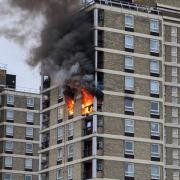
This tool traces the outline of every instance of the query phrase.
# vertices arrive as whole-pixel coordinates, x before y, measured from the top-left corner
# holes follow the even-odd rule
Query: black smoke
[[[93,83],[94,79],[93,75],[94,73],[93,46],[92,23],[90,22],[90,18],[89,13],[85,12],[85,10],[78,10],[79,6],[79,0],[9,0],[11,7],[20,7],[23,11],[27,11],[30,15],[35,16],[41,13],[44,17],[46,22],[41,33],[41,41],[39,46],[35,48],[31,49],[31,55],[27,63],[34,67],[41,64],[41,72],[44,74],[49,75],[52,81],[56,85],[60,85],[65,87],[69,86],[73,88],[78,88],[83,86],[87,87]],[[32,27],[33,29],[37,27]]]

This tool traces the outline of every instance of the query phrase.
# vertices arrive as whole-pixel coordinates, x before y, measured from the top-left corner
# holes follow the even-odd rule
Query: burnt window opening
[[[43,101],[42,106],[43,104],[43,109],[45,109],[49,107],[50,105],[50,94],[48,93],[49,94],[44,94],[43,97]]]
[[[43,77],[43,90],[49,88],[51,83],[50,84],[51,81],[49,76],[45,75]]]
[[[9,88],[15,89],[16,87],[16,75],[7,74],[6,77],[6,86]]]
[[[103,42],[104,36],[104,32],[102,30],[98,30],[98,47],[103,47],[103,44],[104,40]]]
[[[99,69],[103,69],[104,67],[104,63],[103,59],[104,55],[104,52],[100,51],[97,52],[98,54],[97,66]]]
[[[83,157],[93,156],[92,155],[92,139],[88,139],[84,141],[84,150]]]

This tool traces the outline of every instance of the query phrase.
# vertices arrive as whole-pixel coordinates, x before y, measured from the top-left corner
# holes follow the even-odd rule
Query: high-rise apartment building
[[[16,85],[16,75],[7,74],[6,68],[4,66],[0,66],[0,180],[38,180],[38,161],[39,139],[39,108],[40,96],[39,94],[30,92],[24,89],[17,90]]]
[[[178,0],[158,0],[154,1],[142,0],[127,1],[111,0],[98,0],[96,1],[88,1],[86,7],[87,11],[93,12],[95,57],[95,82],[96,88],[102,90],[103,95],[97,95],[93,97],[86,89],[82,89],[79,93],[73,97],[64,97],[61,88],[53,87],[48,77],[44,76],[42,82],[42,100],[40,140],[41,141],[40,160],[39,168],[40,168],[39,180],[82,180],[91,179],[120,180],[180,180],[180,122],[179,118],[180,114],[180,80],[179,76],[180,70],[180,3]]]

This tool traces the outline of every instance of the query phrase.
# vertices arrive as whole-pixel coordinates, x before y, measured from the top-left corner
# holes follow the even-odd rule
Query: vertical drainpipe
[[[96,178],[97,176],[97,158],[96,160],[97,152],[97,135],[96,137],[97,129],[97,115],[94,115],[93,118],[93,139],[92,144],[93,142],[92,147],[92,154],[94,157],[92,161],[92,178]],[[98,33],[96,27],[97,29],[98,23],[98,10],[96,7],[94,10],[94,48],[96,48],[98,45]],[[94,110],[96,113],[97,109],[97,99],[98,98],[94,97]],[[97,68],[97,52],[95,49],[95,69]],[[98,84],[97,83],[97,72],[95,72],[95,86],[96,88]]]

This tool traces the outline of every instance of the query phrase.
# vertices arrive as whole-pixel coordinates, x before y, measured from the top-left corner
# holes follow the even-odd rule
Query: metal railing
[[[127,1],[115,0],[83,0],[82,5],[81,9],[82,8],[86,8],[96,3],[104,5],[107,5],[113,7],[119,7],[121,8],[134,10],[143,12],[157,14],[159,15],[160,11],[155,7],[151,7],[147,6],[134,3],[126,2]]]

